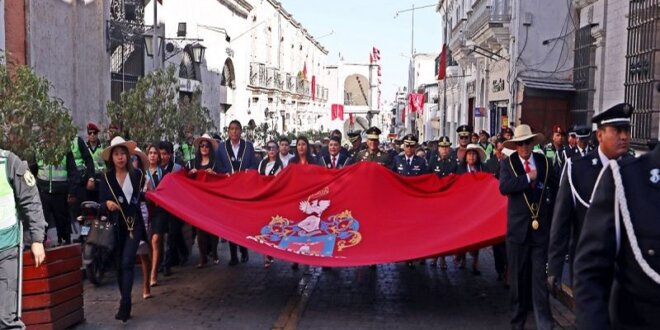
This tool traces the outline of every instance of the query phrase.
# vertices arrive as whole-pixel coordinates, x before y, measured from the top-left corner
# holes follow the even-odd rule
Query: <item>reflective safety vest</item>
[[[68,178],[66,155],[59,165],[55,166],[51,165],[45,165],[40,159],[37,163],[38,167],[38,173],[37,178],[42,181],[49,182],[49,193],[52,192],[52,182],[67,182]]]
[[[82,154],[79,147],[79,142],[78,137],[75,137],[71,145],[71,150],[73,154],[76,165],[76,167],[79,171],[84,172],[86,168],[85,162],[83,158],[82,159]]]
[[[8,152],[0,150],[0,252],[16,246],[19,244],[20,237],[18,220],[16,208],[14,192],[12,187],[9,182],[7,172]]]
[[[103,148],[101,148],[100,143],[95,150],[94,152],[88,147],[90,153],[93,159],[96,174],[104,171],[106,166],[106,164],[102,157]]]
[[[195,159],[195,153],[194,146],[187,143],[182,143],[181,147],[183,162],[186,163],[190,161]]]

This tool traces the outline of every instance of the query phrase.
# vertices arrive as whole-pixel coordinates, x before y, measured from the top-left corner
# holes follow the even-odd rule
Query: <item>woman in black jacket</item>
[[[103,159],[107,161],[109,165],[101,180],[99,192],[99,200],[102,207],[110,216],[110,220],[116,224],[116,243],[115,250],[117,261],[117,278],[121,296],[119,308],[115,318],[124,322],[130,318],[131,306],[131,294],[134,278],[134,273],[136,254],[140,241],[147,241],[145,228],[140,208],[140,196],[145,179],[143,173],[140,169],[134,169],[130,160],[130,156],[134,151],[136,144],[132,141],[126,141],[120,137],[115,137],[111,142],[110,146],[105,149],[102,154]]]

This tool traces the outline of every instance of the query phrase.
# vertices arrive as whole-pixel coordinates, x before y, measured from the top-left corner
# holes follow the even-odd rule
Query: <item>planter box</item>
[[[36,269],[34,265],[34,261],[30,252],[24,252],[22,310],[22,320],[29,329],[66,329],[84,320],[82,274],[80,270],[82,261],[80,245],[76,244],[46,250],[46,262]]]

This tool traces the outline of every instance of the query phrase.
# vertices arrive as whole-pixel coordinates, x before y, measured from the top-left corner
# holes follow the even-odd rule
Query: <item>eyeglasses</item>
[[[527,141],[516,142],[516,144],[517,146],[530,145],[532,141],[530,140],[525,140]]]
[[[200,148],[210,148],[210,144],[200,144]]]
[[[88,131],[88,135],[98,135],[98,132],[94,131]]]

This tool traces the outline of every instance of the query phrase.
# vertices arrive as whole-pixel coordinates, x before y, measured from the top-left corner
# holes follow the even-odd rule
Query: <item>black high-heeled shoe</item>
[[[131,309],[131,305],[129,303],[128,305],[124,304],[120,304],[119,310],[115,316],[115,319],[123,322],[127,322],[130,318]]]

